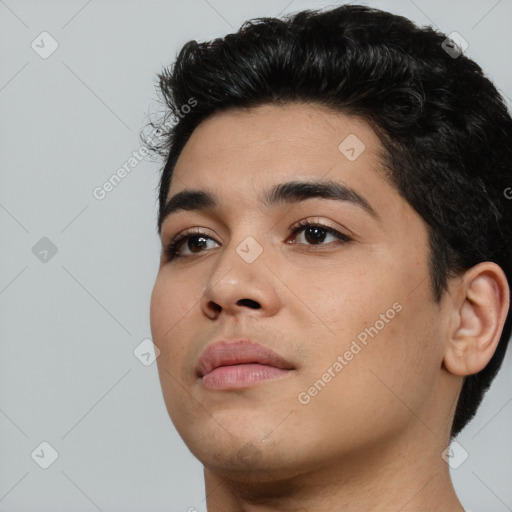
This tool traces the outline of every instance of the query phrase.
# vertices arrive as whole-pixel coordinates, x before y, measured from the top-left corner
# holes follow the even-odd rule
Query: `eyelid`
[[[310,226],[319,226],[324,228],[324,229],[336,231],[341,235],[351,238],[355,240],[359,237],[351,230],[345,226],[338,224],[335,226],[326,223],[324,217],[316,217],[306,217],[302,219],[291,224],[288,230],[293,233],[297,228],[302,228]]]
[[[310,216],[294,222],[288,229],[289,231],[293,231],[295,227],[300,225],[304,226],[313,225],[319,225],[326,229],[331,229],[338,232],[342,235],[352,238],[353,240],[357,240],[358,236],[350,229],[343,224],[335,223],[326,217]],[[334,226],[326,223],[326,220],[330,222],[335,224]]]
[[[196,234],[204,234],[210,236],[208,237],[216,238],[217,235],[211,234],[212,230],[209,229],[202,226],[193,226],[195,227],[186,228],[180,231],[173,235],[163,236],[162,239],[162,245],[166,246],[173,241],[183,236],[191,235]]]

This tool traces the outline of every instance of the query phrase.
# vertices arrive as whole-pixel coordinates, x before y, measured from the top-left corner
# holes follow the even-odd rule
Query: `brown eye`
[[[199,252],[206,246],[207,238],[199,235],[195,235],[197,236],[191,236],[186,240],[185,241],[188,249],[189,249],[193,252]],[[194,246],[198,250],[196,251],[194,250]]]
[[[205,252],[204,249],[207,248],[208,241],[216,243],[212,238],[202,233],[183,233],[172,240],[165,250],[168,259],[171,260]],[[188,249],[189,254],[186,253]]]
[[[291,231],[295,237],[298,233],[303,232],[303,235],[295,238],[300,238],[304,241],[298,241],[293,243],[299,243],[313,245],[325,245],[325,239],[331,237],[333,238],[331,240],[327,240],[327,243],[338,240],[339,241],[348,242],[352,239],[334,229],[321,224],[313,224],[306,220],[299,223],[300,224]]]

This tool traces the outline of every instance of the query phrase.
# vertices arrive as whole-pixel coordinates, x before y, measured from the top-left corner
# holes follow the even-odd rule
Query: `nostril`
[[[222,311],[222,307],[216,303],[214,302],[210,302],[209,305],[210,308],[215,311],[218,312]]]
[[[255,301],[250,299],[242,299],[238,301],[237,304],[242,305],[244,305],[254,309],[258,309],[261,308],[261,307],[258,302]]]

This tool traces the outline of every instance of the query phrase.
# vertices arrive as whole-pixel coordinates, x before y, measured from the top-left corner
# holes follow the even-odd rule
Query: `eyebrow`
[[[323,181],[292,181],[278,184],[267,191],[259,198],[264,206],[271,207],[279,203],[292,203],[315,198],[327,199],[351,203],[359,207],[380,223],[381,218],[365,197],[346,185],[330,180]],[[214,194],[206,190],[194,189],[185,189],[171,197],[160,213],[158,223],[158,231],[160,235],[163,222],[171,215],[183,210],[188,211],[203,211],[218,207],[219,203]]]

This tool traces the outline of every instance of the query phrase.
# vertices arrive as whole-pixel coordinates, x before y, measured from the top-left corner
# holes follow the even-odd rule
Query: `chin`
[[[197,459],[204,465],[205,471],[209,471],[219,476],[241,483],[263,484],[268,483],[273,485],[293,478],[307,471],[308,465],[305,460],[298,460],[290,457],[290,451],[277,451],[273,446],[261,447],[249,441],[239,448],[234,446],[230,449],[206,451],[204,446],[196,453],[192,452]]]

